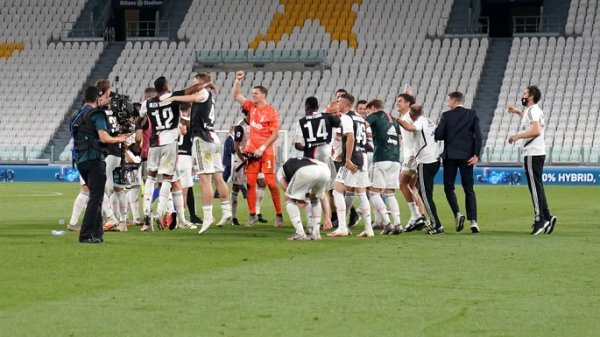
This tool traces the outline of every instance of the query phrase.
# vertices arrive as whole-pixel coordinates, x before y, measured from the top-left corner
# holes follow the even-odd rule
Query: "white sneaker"
[[[320,231],[318,231],[312,230],[310,234],[307,235],[307,238],[310,240],[314,240],[316,241],[321,240],[321,236]]]
[[[229,213],[223,215],[219,222],[216,225],[216,227],[222,227],[227,224],[231,222],[233,218],[232,213],[229,212]]]
[[[358,237],[374,237],[374,232],[372,231],[365,231],[361,232],[361,233],[356,236]]]
[[[339,228],[332,232],[327,234],[328,237],[344,237],[349,235],[350,233],[348,229],[343,230]]]
[[[122,223],[121,221],[117,227],[117,230],[121,232],[127,232],[128,230],[127,224],[126,221],[122,221]]]
[[[178,223],[177,226],[178,229],[193,229],[193,230],[197,229],[197,226],[193,223],[189,221],[185,221],[184,223]]]
[[[203,234],[207,229],[208,231],[209,227],[213,224],[209,222],[207,222],[205,221],[202,225],[200,230],[199,230],[198,234]]]
[[[140,231],[147,232],[152,232],[153,230],[153,229],[152,225],[146,225],[146,224],[141,227]]]
[[[296,234],[288,238],[289,241],[301,241],[308,240],[308,237],[304,234],[300,234],[296,233]]]

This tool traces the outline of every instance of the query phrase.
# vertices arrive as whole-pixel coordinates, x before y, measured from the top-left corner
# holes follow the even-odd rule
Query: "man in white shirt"
[[[410,113],[411,123],[401,119],[400,124],[405,130],[413,133],[416,138],[414,145],[415,158],[417,162],[418,182],[418,191],[422,199],[430,220],[430,227],[428,234],[432,235],[444,233],[444,229],[437,213],[437,209],[433,197],[434,179],[440,167],[440,147],[440,143],[436,142],[434,137],[436,124],[429,119],[423,116],[422,105],[415,104],[410,107]]]
[[[412,144],[413,138],[412,134],[403,128],[401,128],[403,161],[400,176],[400,189],[409,207],[411,214],[410,219],[405,229],[406,233],[415,230],[421,230],[427,225],[425,219],[422,214],[423,210],[422,201],[417,191],[416,185],[417,181],[417,164],[415,158],[414,147]],[[396,103],[396,108],[399,113],[398,122],[402,120],[410,123],[411,121],[409,114],[410,106],[416,103],[413,96],[407,93],[403,93],[398,96]]]
[[[511,106],[508,108],[508,112],[517,114],[521,119],[521,127],[523,132],[515,134],[509,137],[508,142],[513,145],[517,140],[523,139],[524,168],[533,203],[535,216],[535,221],[532,227],[533,229],[531,234],[536,235],[543,233],[552,234],[557,218],[551,215],[548,206],[543,184],[542,175],[546,152],[545,148],[544,133],[545,125],[543,112],[537,104],[541,97],[541,90],[536,86],[529,86],[522,92],[521,103],[526,108],[522,112]]]

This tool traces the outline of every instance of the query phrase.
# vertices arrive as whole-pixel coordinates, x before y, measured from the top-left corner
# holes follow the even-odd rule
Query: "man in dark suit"
[[[482,136],[478,116],[475,110],[463,108],[464,95],[460,92],[453,92],[448,95],[448,105],[451,110],[444,112],[435,131],[435,141],[444,141],[444,151],[442,155],[444,170],[444,189],[447,199],[454,214],[456,222],[456,229],[458,233],[463,229],[465,218],[460,212],[455,192],[455,182],[457,171],[460,171],[462,185],[464,189],[467,219],[471,221],[470,230],[474,233],[479,233],[480,231],[477,221],[476,195],[473,189],[473,168],[477,164],[482,145]]]

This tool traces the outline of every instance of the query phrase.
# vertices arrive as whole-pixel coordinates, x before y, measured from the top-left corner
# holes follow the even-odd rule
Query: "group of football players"
[[[144,93],[144,100],[139,107],[139,115],[132,118],[136,130],[122,150],[116,145],[108,151],[106,174],[107,178],[103,210],[106,221],[104,230],[127,231],[128,225],[139,224],[142,231],[154,231],[155,225],[160,229],[197,229],[201,235],[215,222],[213,215],[213,194],[220,197],[221,218],[215,226],[240,225],[237,215],[238,193],[246,187],[249,214],[246,226],[268,221],[259,212],[265,188],[269,188],[275,211],[275,227],[282,227],[283,221],[279,183],[285,192],[285,206],[295,232],[291,240],[321,240],[321,225],[333,237],[347,236],[362,216],[364,228],[358,237],[373,237],[374,229],[381,228],[381,234],[398,234],[428,227],[430,235],[444,232],[432,200],[433,178],[439,169],[439,145],[434,139],[435,124],[423,116],[422,108],[408,91],[399,95],[395,104],[398,114],[384,112],[384,102],[378,99],[356,101],[351,94],[341,88],[325,109],[321,109],[315,96],[305,100],[305,114],[295,125],[295,148],[303,152],[302,158],[291,158],[277,168],[275,143],[279,135],[279,114],[267,101],[268,90],[260,85],[252,88],[250,100],[241,94],[241,85],[246,73],[238,71],[230,94],[242,107],[243,117],[233,130],[235,143],[231,166],[232,191],[223,179],[222,147],[214,128],[215,114],[215,87],[209,74],[200,73],[195,76],[192,85],[184,90],[172,91],[166,78],[161,76]],[[137,168],[135,179],[126,186],[113,184],[113,172],[125,166],[123,160]],[[86,185],[82,182],[81,190],[75,201],[68,229],[78,230],[78,219],[86,204]],[[203,220],[196,216],[193,190],[194,174],[199,179],[202,195]],[[410,209],[410,218],[403,228],[399,207],[395,192],[400,189]],[[108,101],[105,108],[112,133],[118,133],[119,126]],[[110,81],[100,80],[95,85],[104,92],[110,89]],[[307,228],[303,226],[300,207],[306,210]],[[139,194],[143,185],[143,211],[139,211]],[[354,210],[353,199],[358,196],[358,210]],[[152,205],[156,198],[159,202],[153,214]],[[185,214],[186,203],[190,216],[189,222]],[[134,220],[129,224],[129,208]]]

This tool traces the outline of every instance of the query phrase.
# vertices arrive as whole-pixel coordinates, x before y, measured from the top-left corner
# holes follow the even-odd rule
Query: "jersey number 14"
[[[314,142],[318,140],[323,140],[323,141],[327,139],[328,133],[326,128],[326,124],[324,119],[321,119],[317,128],[316,134],[316,138],[312,127],[312,123],[308,122],[302,126],[307,129],[308,135],[309,137],[305,140],[308,142]]]

